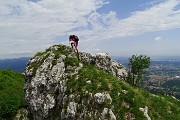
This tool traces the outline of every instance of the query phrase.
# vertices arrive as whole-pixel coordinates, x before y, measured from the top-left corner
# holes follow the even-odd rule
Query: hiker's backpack
[[[76,35],[75,37],[75,42],[78,42],[79,40],[79,39]]]

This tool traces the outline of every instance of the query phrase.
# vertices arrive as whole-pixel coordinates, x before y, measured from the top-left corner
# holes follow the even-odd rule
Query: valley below
[[[163,94],[173,96],[177,98],[178,99],[180,99],[180,57],[152,57],[151,60],[151,64],[149,68],[146,71],[145,79],[142,84],[143,88],[152,93],[157,94]],[[128,67],[128,58],[122,57],[115,57],[116,60],[120,63],[127,67]]]

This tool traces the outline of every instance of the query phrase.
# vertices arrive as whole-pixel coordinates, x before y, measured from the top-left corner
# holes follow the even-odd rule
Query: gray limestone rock
[[[146,105],[145,108],[139,108],[139,110],[143,112],[145,117],[146,117],[147,120],[151,120],[151,119],[148,114],[148,107]]]
[[[28,115],[29,119],[36,120],[74,120],[79,119],[79,120],[95,118],[96,119],[104,118],[105,114],[109,114],[111,120],[116,120],[116,118],[112,111],[113,106],[111,107],[102,109],[102,113],[98,111],[100,111],[98,106],[99,104],[103,105],[107,105],[111,106],[112,100],[110,94],[106,93],[99,93],[93,94],[88,91],[84,91],[84,97],[77,94],[67,94],[67,88],[66,83],[71,77],[75,77],[75,80],[79,78],[78,72],[82,69],[84,63],[88,63],[111,73],[119,79],[123,79],[127,74],[125,67],[112,60],[106,53],[101,53],[94,56],[88,53],[79,53],[79,62],[77,56],[77,52],[76,54],[70,47],[63,45],[54,45],[49,48],[44,52],[36,54],[33,58],[31,58],[26,67],[24,74],[26,77],[26,81],[24,86],[25,94],[25,99],[27,103],[28,107]],[[86,84],[90,85],[92,84],[91,80],[87,79]],[[78,62],[70,63],[68,64],[69,60],[74,60]],[[92,107],[88,108],[86,107],[92,104]]]
[[[113,60],[109,57],[107,53],[99,53],[95,55],[91,55],[90,53],[86,53],[84,52],[79,54],[79,59],[84,62],[86,62],[90,64],[92,64],[104,70],[112,73],[113,75],[122,80],[123,78],[124,80],[127,76],[127,72],[126,68],[122,65]]]

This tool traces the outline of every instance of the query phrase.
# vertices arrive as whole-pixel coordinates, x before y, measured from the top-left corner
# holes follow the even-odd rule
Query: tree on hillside
[[[129,59],[129,63],[128,65],[129,69],[128,74],[127,82],[134,86],[139,86],[142,80],[144,79],[143,76],[145,73],[145,69],[149,67],[150,65],[150,57],[148,57],[144,55],[131,55],[133,56]]]

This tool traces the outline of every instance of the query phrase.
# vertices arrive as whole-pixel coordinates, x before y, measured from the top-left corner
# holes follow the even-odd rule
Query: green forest
[[[26,104],[24,99],[25,93],[24,95],[23,87],[25,80],[24,75],[21,73],[15,72],[11,70],[0,70],[0,120],[9,118],[7,119],[13,118],[13,117],[17,112],[20,108],[26,107]]]

